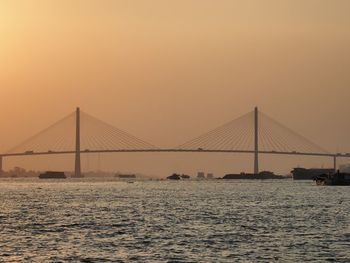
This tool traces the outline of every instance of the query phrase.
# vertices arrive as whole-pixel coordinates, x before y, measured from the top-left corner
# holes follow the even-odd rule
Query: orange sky
[[[33,1],[2,0],[0,4],[0,112],[1,126],[0,151],[4,151],[72,111],[78,105],[84,110],[118,127],[161,147],[172,147],[249,111],[256,105],[265,112],[331,151],[350,152],[350,123],[349,119],[350,75],[350,2],[346,0],[293,0],[289,1],[231,0],[212,1],[206,0],[166,1],[162,0],[136,1],[89,0]]]

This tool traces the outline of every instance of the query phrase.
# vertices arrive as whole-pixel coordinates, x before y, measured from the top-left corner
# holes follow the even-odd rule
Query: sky
[[[77,107],[117,127],[160,147],[173,147],[252,110],[256,106],[265,113],[332,152],[350,152],[350,106],[349,102],[350,94],[350,2],[346,0],[185,0],[170,1],[158,0],[113,0],[57,0],[1,0],[0,7],[0,118],[1,122],[0,153],[5,151],[73,111]],[[103,157],[106,169],[136,170],[159,175],[174,171],[193,173],[202,167],[220,173],[251,169],[251,157],[242,156],[169,155],[164,156],[116,155]],[[330,166],[331,160],[276,157],[265,161],[265,167],[285,174],[293,165]],[[6,161],[6,169],[16,164],[35,169],[46,169],[47,160],[19,158]]]

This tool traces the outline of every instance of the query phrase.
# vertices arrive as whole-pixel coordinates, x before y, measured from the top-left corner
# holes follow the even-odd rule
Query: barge
[[[52,171],[48,171],[44,173],[39,175],[39,179],[65,179],[67,178],[64,172]]]

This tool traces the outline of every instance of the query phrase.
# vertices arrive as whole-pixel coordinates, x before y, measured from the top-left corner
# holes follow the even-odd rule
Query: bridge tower
[[[335,154],[333,157],[334,169],[334,173],[338,172],[337,171],[337,157]]]
[[[259,172],[259,135],[258,128],[259,130],[258,113],[258,109],[259,108],[255,107],[254,112],[254,140],[255,144],[254,153],[254,174],[256,174],[256,176]]]
[[[81,171],[81,167],[80,148],[80,108],[77,108],[76,111],[76,140],[75,159],[75,172],[74,177],[82,177]]]

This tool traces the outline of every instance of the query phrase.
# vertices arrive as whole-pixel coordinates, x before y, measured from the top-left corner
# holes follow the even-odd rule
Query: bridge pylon
[[[81,167],[80,148],[80,109],[79,106],[76,110],[76,140],[75,159],[75,170],[74,177],[82,177],[81,171]]]
[[[254,112],[254,174],[259,174],[259,120],[258,116],[259,114],[258,109],[259,108],[255,107]]]

